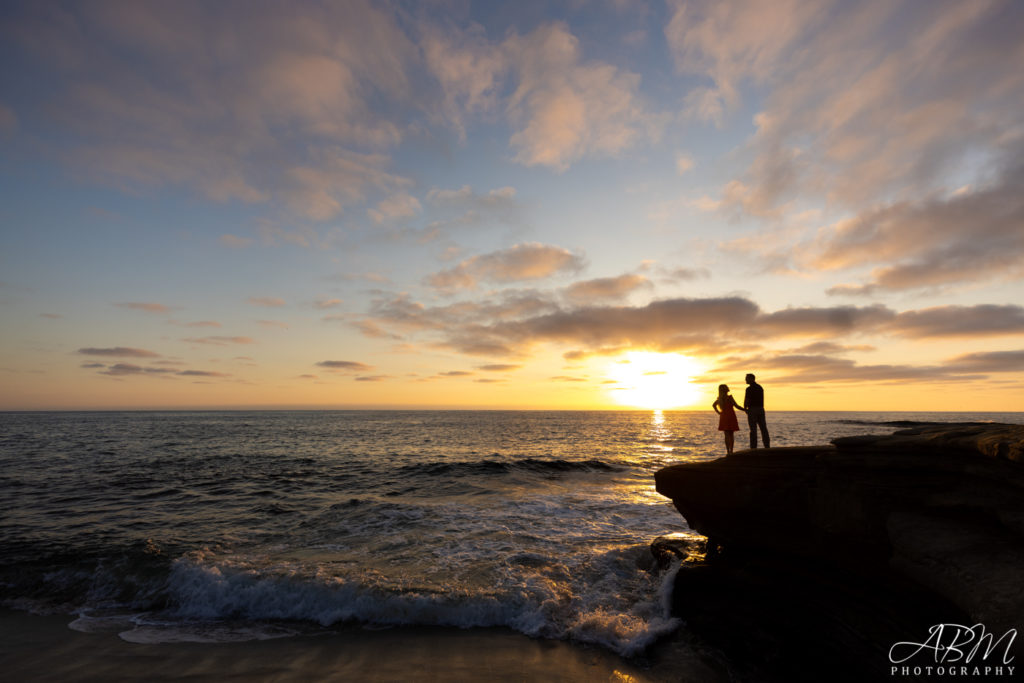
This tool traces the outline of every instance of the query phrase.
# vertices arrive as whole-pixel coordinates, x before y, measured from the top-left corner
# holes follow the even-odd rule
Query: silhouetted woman
[[[722,384],[719,388],[719,396],[711,406],[719,416],[719,431],[723,431],[727,453],[732,455],[734,447],[734,436],[739,427],[735,409],[744,410],[729,393],[728,385]]]

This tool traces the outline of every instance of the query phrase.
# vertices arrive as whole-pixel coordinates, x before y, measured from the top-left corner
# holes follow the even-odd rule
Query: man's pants
[[[770,439],[766,422],[766,415],[764,409],[748,409],[747,417],[750,434],[750,448],[755,450],[758,446],[757,428],[760,429],[765,448],[770,448]]]

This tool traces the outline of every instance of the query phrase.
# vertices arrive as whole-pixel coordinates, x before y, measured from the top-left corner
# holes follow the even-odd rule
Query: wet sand
[[[138,644],[125,642],[115,633],[83,633],[68,628],[70,616],[37,616],[10,610],[0,610],[0,667],[7,681],[162,681],[173,680],[208,681],[480,681],[618,681],[717,680],[718,673],[677,643],[663,646],[661,655],[646,664],[634,664],[604,650],[556,641],[533,639],[505,629],[460,629],[416,627],[375,630],[348,628],[323,634],[237,643],[184,643]]]

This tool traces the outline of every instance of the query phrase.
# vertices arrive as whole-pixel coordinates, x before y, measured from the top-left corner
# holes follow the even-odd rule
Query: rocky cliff
[[[847,647],[876,660],[901,632],[955,619],[1000,633],[1024,627],[1024,425],[948,424],[919,426],[889,435],[836,439],[831,446],[743,451],[717,460],[667,467],[656,474],[657,491],[670,498],[692,528],[707,537],[712,559],[680,573],[677,583],[677,611],[704,621],[710,633],[729,631],[728,618],[714,612],[717,599],[747,619],[753,632],[759,619],[777,619],[777,611],[789,612],[794,623],[836,620],[831,637],[848,638]],[[763,634],[778,649],[785,647],[766,630]],[[818,637],[813,628],[805,637]],[[779,604],[777,594],[789,596]]]

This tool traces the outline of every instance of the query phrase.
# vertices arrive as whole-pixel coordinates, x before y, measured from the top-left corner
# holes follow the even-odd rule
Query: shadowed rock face
[[[1001,633],[1013,628],[1024,631],[1024,425],[958,424],[915,427],[890,435],[837,439],[832,446],[744,451],[712,461],[671,466],[656,473],[657,491],[670,498],[692,528],[709,538],[709,547],[720,546],[724,558],[744,558],[709,564],[703,571],[729,578],[728,593],[750,588],[750,578],[769,569],[779,577],[808,575],[807,566],[814,566],[815,602],[827,601],[835,583],[824,574],[844,575],[843,586],[863,576],[872,586],[850,605],[900,585],[910,586],[965,617]],[[680,573],[676,591],[692,594],[697,574]],[[875,627],[869,619],[862,626],[866,641]],[[793,596],[801,593],[800,585],[790,585]],[[921,624],[933,617],[919,614]],[[896,631],[912,627],[897,623]],[[915,606],[930,602],[915,598]]]

